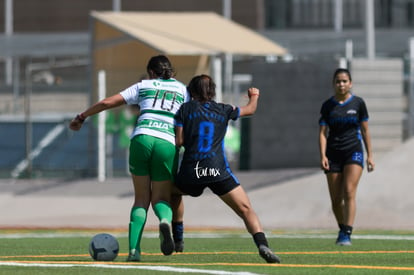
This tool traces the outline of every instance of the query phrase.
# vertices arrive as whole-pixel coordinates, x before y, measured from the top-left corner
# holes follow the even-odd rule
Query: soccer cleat
[[[178,252],[183,252],[184,250],[184,241],[182,240],[180,241],[176,241],[175,244],[175,251]]]
[[[171,231],[171,225],[167,222],[162,221],[159,226],[160,239],[161,243],[160,244],[160,248],[163,254],[166,255],[171,255],[175,249]]]
[[[259,248],[259,253],[262,258],[268,263],[279,263],[281,262],[279,257],[273,253],[273,251],[268,247],[264,245],[260,245]]]
[[[140,253],[138,252],[134,249],[132,249],[129,254],[127,260],[127,262],[139,262],[140,260]]]
[[[345,232],[341,231],[339,231],[337,241],[336,239],[336,244],[342,246],[348,246],[352,245],[351,240],[351,239],[350,235]]]

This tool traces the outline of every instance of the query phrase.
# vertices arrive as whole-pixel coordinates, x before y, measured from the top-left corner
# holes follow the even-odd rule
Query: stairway
[[[366,102],[370,118],[369,123],[373,149],[375,157],[379,157],[384,153],[389,151],[403,142],[403,123],[407,102],[403,92],[403,63],[402,59],[377,59],[373,60],[365,59],[352,59],[350,65],[353,81],[353,93],[363,98]]]

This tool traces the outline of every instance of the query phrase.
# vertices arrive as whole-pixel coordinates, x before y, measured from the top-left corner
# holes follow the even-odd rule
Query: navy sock
[[[264,233],[262,232],[257,232],[259,233],[255,233],[253,236],[254,241],[257,247],[259,247],[261,245],[266,245],[264,246],[268,247],[268,243]]]
[[[344,225],[343,228],[343,230],[346,234],[351,235],[353,230],[353,227],[352,226]]]
[[[172,222],[172,228],[173,238],[175,242],[182,241],[183,239],[183,235],[184,229],[183,222]]]

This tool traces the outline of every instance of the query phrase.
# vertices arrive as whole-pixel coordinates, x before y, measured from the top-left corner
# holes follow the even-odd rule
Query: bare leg
[[[354,164],[344,166],[343,178],[344,190],[344,224],[349,226],[353,226],[355,218],[356,212],[356,194],[357,188],[363,169],[361,166]]]
[[[162,201],[166,202],[170,204],[171,200],[171,193],[172,185],[171,181],[167,180],[168,181],[153,181],[152,184],[152,189],[151,202],[153,206],[157,203],[161,201]]]
[[[184,204],[182,199],[182,195],[180,191],[174,186],[173,185],[172,190],[173,190],[171,196],[171,205],[173,212],[173,219],[172,217],[173,222],[183,222],[184,216]]]
[[[134,188],[134,202],[133,206],[136,207],[142,207],[148,210],[149,204],[150,204],[151,192],[151,184],[149,176],[142,176],[132,175],[133,182]]]
[[[331,202],[333,212],[335,216],[336,220],[338,224],[344,224],[344,199],[343,201],[344,193],[344,188],[342,180],[343,176],[342,173],[329,173],[327,174],[326,174]]]
[[[236,214],[242,218],[244,222],[249,233],[253,234],[263,231],[262,227],[258,218],[255,212],[252,207],[249,199],[243,188],[240,185],[231,191],[224,195],[220,196],[221,199],[236,212]]]
[[[244,222],[249,233],[252,235],[256,245],[258,247],[260,256],[269,263],[280,263],[280,258],[269,248],[268,243],[259,220],[255,212],[252,207],[249,199],[246,193],[242,187],[238,186],[231,191],[224,195],[220,196],[221,199],[236,212],[236,214],[242,218]]]
[[[362,167],[355,164],[350,164],[345,166],[343,171],[341,174],[337,173],[327,174],[329,189],[332,203],[332,207],[340,229],[336,243],[339,245],[351,245],[351,241],[352,227],[354,222],[356,210],[356,191],[359,180],[362,174]]]

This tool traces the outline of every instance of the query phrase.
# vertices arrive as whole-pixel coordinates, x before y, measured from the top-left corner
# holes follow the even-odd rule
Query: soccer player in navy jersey
[[[184,146],[185,150],[175,183],[180,191],[194,197],[200,196],[205,188],[208,187],[242,218],[258,249],[261,257],[270,263],[279,263],[280,259],[269,247],[260,222],[250,203],[248,196],[231,170],[225,156],[224,147],[224,139],[229,120],[235,120],[240,117],[255,114],[259,95],[259,90],[255,88],[248,88],[249,101],[244,107],[236,107],[226,104],[218,103],[213,100],[215,96],[215,82],[207,75],[200,75],[194,77],[190,82],[188,87],[192,100],[182,105],[175,116],[176,147]]]
[[[351,93],[352,83],[351,73],[346,69],[340,68],[335,71],[333,78],[333,83],[336,94],[324,102],[321,108],[319,139],[319,143],[321,163],[321,167],[325,172],[327,179],[333,212],[340,230],[336,242],[337,245],[351,245],[351,237],[356,211],[356,192],[359,181],[361,177],[364,165],[364,159],[363,142],[367,155],[366,163],[368,172],[373,171],[375,166],[371,144],[370,132],[368,125],[368,113],[366,105],[363,99]]]

